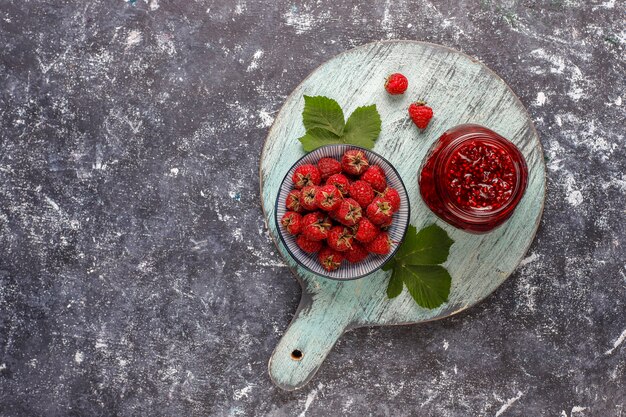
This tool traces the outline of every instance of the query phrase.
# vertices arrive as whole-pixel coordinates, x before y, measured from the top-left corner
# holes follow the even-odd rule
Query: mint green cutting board
[[[409,324],[443,318],[459,312],[479,302],[495,290],[515,269],[531,244],[540,221],[545,195],[545,166],[541,144],[534,127],[523,105],[502,79],[478,61],[457,51],[439,45],[410,41],[389,41],[368,44],[335,56],[316,70],[293,91],[278,114],[265,142],[260,161],[261,198],[268,227],[280,253],[302,286],[302,298],[294,317],[272,355],[269,364],[269,373],[275,384],[286,390],[299,389],[311,379],[343,332],[362,326]],[[278,238],[274,217],[274,206],[281,181],[294,162],[304,154],[297,139],[305,133],[302,123],[303,95],[324,95],[338,100],[347,117],[356,107],[375,103],[382,119],[382,131],[373,150],[389,160],[399,172],[407,188],[411,206],[411,223],[419,229],[434,222],[445,228],[454,241],[446,265],[453,279],[448,302],[433,311],[419,307],[405,289],[399,297],[389,300],[385,295],[390,273],[379,270],[364,278],[343,283],[316,276],[296,264]],[[501,227],[486,235],[473,235],[454,228],[437,218],[422,202],[417,183],[418,169],[429,147],[446,130],[461,123],[476,123],[486,126],[514,142],[525,156],[530,172],[527,192],[510,220]],[[425,132],[419,132],[408,117],[408,104],[418,99],[425,99],[436,114]],[[403,96],[389,96],[383,88],[386,75],[401,71],[409,80],[409,88]]]

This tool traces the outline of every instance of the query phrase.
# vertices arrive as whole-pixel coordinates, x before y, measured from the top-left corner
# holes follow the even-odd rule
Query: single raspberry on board
[[[408,111],[411,118],[418,128],[425,129],[428,125],[430,121],[433,116],[433,111],[431,107],[427,106],[425,102],[419,101],[411,104],[409,107]]]
[[[406,90],[408,86],[408,80],[403,74],[399,73],[393,73],[386,78],[385,84],[385,88],[388,93],[392,95],[396,95],[403,94]]]

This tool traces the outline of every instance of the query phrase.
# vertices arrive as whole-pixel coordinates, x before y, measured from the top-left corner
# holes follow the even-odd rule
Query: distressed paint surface
[[[295,89],[282,108],[267,138],[261,159],[261,192],[269,229],[287,263],[301,279],[303,298],[293,321],[272,356],[269,367],[272,379],[283,389],[298,389],[311,378],[345,329],[359,326],[416,323],[444,317],[463,310],[486,297],[508,277],[522,259],[534,236],[539,223],[545,196],[545,168],[541,143],[522,104],[503,81],[482,64],[456,51],[432,44],[406,41],[393,41],[368,44],[339,55],[320,67]],[[375,103],[382,119],[382,130],[374,149],[396,167],[406,186],[412,210],[411,223],[419,229],[434,222],[444,227],[455,242],[446,265],[453,279],[448,302],[431,311],[418,306],[405,289],[399,297],[389,301],[385,293],[390,272],[377,271],[362,279],[349,282],[339,282],[318,277],[297,264],[279,239],[274,219],[274,206],[280,183],[291,166],[304,154],[297,139],[305,133],[302,121],[303,95],[323,95],[336,99],[348,115],[357,107]],[[444,131],[461,123],[474,123],[486,126],[514,142],[525,156],[529,169],[529,181],[527,191],[511,219],[502,227],[488,234],[474,235],[456,229],[437,219],[420,198],[417,182],[417,171],[429,148]],[[425,98],[437,112],[426,131],[419,132],[407,116],[406,109],[416,95]],[[403,96],[390,96],[383,91],[381,81],[391,72],[402,72],[411,82]],[[291,352],[297,349],[304,355],[300,360],[291,359]]]
[[[626,200],[625,69],[624,1],[486,0],[309,1],[207,0],[180,2],[159,0],[67,2],[3,0],[0,7],[0,241],[0,416],[232,416],[303,417],[351,416],[620,417],[626,407],[626,229],[624,206]],[[521,265],[489,298],[456,316],[417,325],[362,327],[343,334],[312,381],[302,390],[287,392],[273,385],[266,364],[299,305],[301,288],[269,237],[259,202],[259,158],[268,130],[289,93],[314,69],[338,53],[379,39],[417,39],[446,45],[475,56],[505,79],[529,111],[547,155],[547,199],[538,233]]]

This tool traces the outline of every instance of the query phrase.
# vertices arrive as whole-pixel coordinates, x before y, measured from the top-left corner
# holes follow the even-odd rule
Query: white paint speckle
[[[524,259],[519,263],[519,266],[523,266],[531,263],[537,261],[535,260],[539,259],[539,255],[535,253],[532,254]]]
[[[248,398],[250,393],[255,384],[250,384],[238,390],[235,390],[233,394],[233,399],[236,400],[240,400],[243,398]]]
[[[443,347],[445,351],[447,351],[449,347],[449,343],[448,341],[444,339],[443,343]]]
[[[179,172],[179,168],[174,167],[170,169],[170,176],[174,177],[178,176]]]
[[[497,412],[496,411],[495,417],[499,417],[501,415],[507,410],[517,401],[523,396],[523,394],[520,390],[516,396],[506,401]]]
[[[575,406],[571,409],[570,417],[571,416],[573,417],[574,413],[578,413],[583,411],[587,409],[587,407]]]
[[[583,203],[584,199],[582,194],[580,190],[575,190],[568,193],[567,198],[567,202],[574,207],[576,207]]]
[[[259,67],[259,61],[262,57],[264,55],[264,51],[259,49],[255,52],[251,61],[246,70],[247,72],[251,72]]]
[[[157,10],[160,6],[158,2],[158,0],[150,0],[149,5],[150,10],[153,11]]]
[[[619,347],[626,339],[626,328],[621,334],[615,341],[613,344],[613,347],[605,352],[605,355],[609,355],[613,353],[613,351]]]
[[[258,116],[260,120],[260,121],[257,125],[257,127],[262,128],[266,128],[270,126],[271,126],[274,121],[274,117],[266,110],[260,110]]]
[[[298,11],[298,7],[294,5],[288,12],[283,15],[287,25],[293,27],[296,31],[296,33],[301,34],[311,29],[314,19],[312,15],[301,11]]]
[[[319,383],[318,387],[311,390],[307,397],[305,401],[304,408],[304,410],[300,413],[299,417],[305,417],[307,411],[315,399],[320,389],[323,388],[323,384]]]
[[[75,353],[74,360],[77,364],[81,364],[82,363],[84,359],[84,355],[82,352],[78,351]]]
[[[5,363],[1,363],[3,364],[0,364],[0,371],[5,370],[3,369],[7,369],[7,367]]]
[[[543,106],[546,102],[546,96],[544,92],[539,92],[535,100],[535,105],[538,106]]]
[[[126,39],[126,48],[128,48],[132,47],[136,45],[142,41],[142,33],[138,30],[131,30],[128,35]]]

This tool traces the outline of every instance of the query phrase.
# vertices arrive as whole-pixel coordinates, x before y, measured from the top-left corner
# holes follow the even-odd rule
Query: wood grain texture
[[[409,41],[391,41],[368,44],[338,55],[314,71],[287,99],[266,139],[260,163],[261,197],[268,226],[281,254],[299,279],[303,290],[301,302],[293,320],[270,359],[269,370],[272,380],[281,388],[289,390],[300,388],[311,379],[332,347],[345,330],[361,326],[417,323],[442,318],[461,311],[483,299],[497,288],[516,268],[534,238],[542,212],[545,193],[545,166],[540,142],[525,108],[505,83],[484,65],[461,53],[438,45]],[[382,131],[374,150],[394,164],[406,185],[411,205],[411,224],[419,228],[434,222],[443,227],[455,241],[446,265],[452,277],[450,301],[435,310],[418,307],[405,289],[399,297],[389,301],[385,294],[389,273],[378,271],[357,281],[339,282],[317,277],[298,266],[279,242],[273,218],[275,200],[281,180],[289,168],[303,153],[297,138],[304,134],[301,116],[304,94],[329,96],[337,100],[347,116],[358,106],[375,103],[382,118]],[[530,170],[528,190],[511,219],[500,228],[486,235],[472,235],[454,228],[439,220],[421,201],[417,181],[418,170],[429,147],[445,130],[462,123],[476,123],[486,126],[514,142],[524,154]],[[426,99],[435,110],[435,116],[427,130],[419,133],[407,115],[408,104],[419,98]],[[383,89],[384,78],[391,72],[403,72],[409,78],[409,88],[403,96],[388,96]],[[296,348],[304,354],[301,360],[293,360],[290,355]]]

